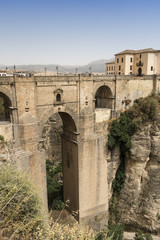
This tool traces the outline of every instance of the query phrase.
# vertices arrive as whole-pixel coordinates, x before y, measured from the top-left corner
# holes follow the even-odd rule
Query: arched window
[[[10,109],[9,107],[11,106],[11,102],[7,95],[3,94],[5,93],[0,92],[0,121],[10,121],[10,116],[11,112],[10,114]]]
[[[58,93],[56,96],[56,101],[59,102],[61,101],[61,95]]]
[[[111,89],[107,86],[103,86],[99,88],[96,93],[95,98],[95,107],[98,108],[105,108],[112,109],[112,94]]]
[[[142,68],[139,68],[138,71],[138,76],[142,76]]]

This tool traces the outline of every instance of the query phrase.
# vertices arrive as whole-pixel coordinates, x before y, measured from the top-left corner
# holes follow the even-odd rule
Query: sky
[[[160,49],[160,1],[158,0],[96,0],[4,0],[0,0],[0,64],[10,65],[35,64],[49,64],[72,65],[84,65],[94,60],[107,59],[113,58],[115,53],[128,49],[142,49],[149,48]]]

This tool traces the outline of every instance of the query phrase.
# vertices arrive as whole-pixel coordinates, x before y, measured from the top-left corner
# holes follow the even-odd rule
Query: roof
[[[114,64],[115,63],[115,59],[114,61],[108,62],[105,64]]]
[[[147,53],[152,52],[150,53],[160,52],[160,50],[155,50],[152,48],[146,48],[148,49],[134,50],[127,50],[120,52],[114,55],[117,56],[115,55],[129,54],[146,53],[149,52]]]

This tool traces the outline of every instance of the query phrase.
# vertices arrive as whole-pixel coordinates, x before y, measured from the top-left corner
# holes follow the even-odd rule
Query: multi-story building
[[[160,50],[155,50],[151,48],[147,48],[149,49],[135,50],[126,50],[119,53],[115,54],[115,61],[110,62],[106,64],[106,74],[126,75],[128,75],[132,74],[141,76],[142,75],[147,75],[160,74]],[[116,69],[112,72],[111,69]]]

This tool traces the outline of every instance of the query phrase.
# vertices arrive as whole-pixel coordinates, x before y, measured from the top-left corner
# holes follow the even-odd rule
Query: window
[[[130,61],[131,63],[133,60],[131,56]]]
[[[108,67],[107,66],[106,71],[108,71]]]
[[[119,63],[119,58],[117,58],[117,63]]]
[[[119,66],[119,70],[121,70],[121,66]]]
[[[112,67],[112,72],[113,70],[113,65]]]
[[[56,96],[56,101],[59,102],[61,101],[61,96],[62,95],[58,94]]]
[[[141,58],[141,53],[140,55],[140,60]]]
[[[123,58],[121,58],[121,62],[123,63]]]
[[[130,65],[130,70],[132,70],[132,65]]]
[[[153,71],[153,66],[151,66],[151,71]]]
[[[121,72],[119,72],[119,75],[121,75]]]

